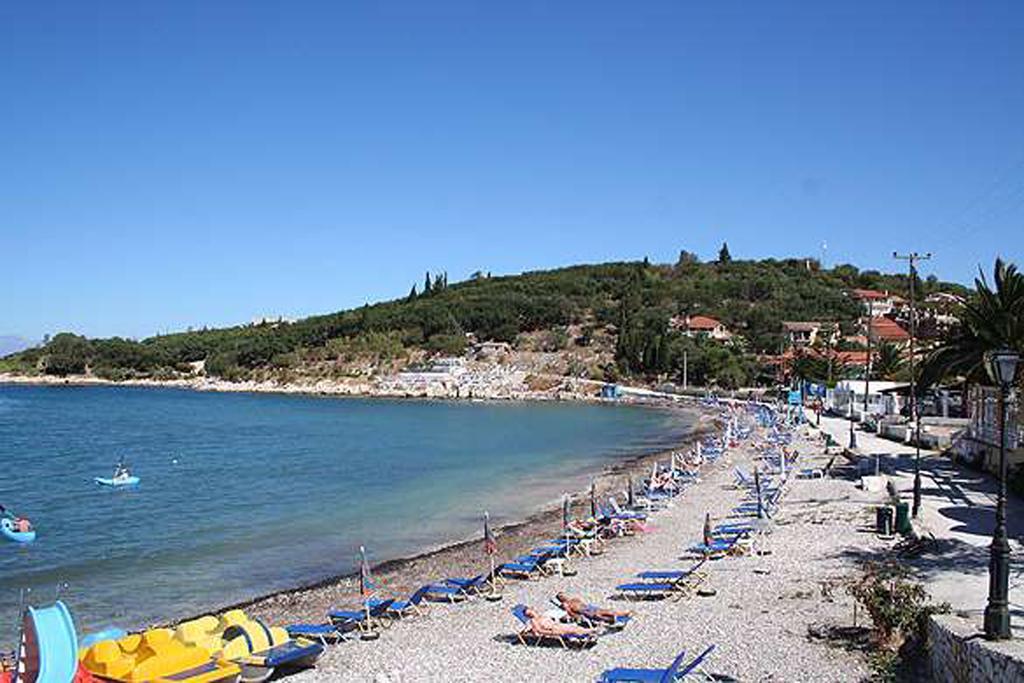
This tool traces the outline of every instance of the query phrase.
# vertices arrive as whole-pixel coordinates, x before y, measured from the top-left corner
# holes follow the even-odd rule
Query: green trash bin
[[[892,533],[893,525],[893,511],[891,506],[880,506],[876,508],[876,534],[887,536]]]
[[[896,531],[901,534],[909,534],[911,530],[909,508],[909,504],[901,501],[895,504],[896,512]]]

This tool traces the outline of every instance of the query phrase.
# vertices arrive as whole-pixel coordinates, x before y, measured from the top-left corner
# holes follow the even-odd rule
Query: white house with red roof
[[[783,321],[782,326],[789,346],[812,346],[820,341],[825,344],[833,344],[838,340],[839,332],[839,324],[832,322],[806,321]]]
[[[904,298],[886,291],[882,291],[867,289],[854,289],[850,291],[853,297],[861,302],[865,313],[868,313],[874,317],[881,317],[888,316],[905,302]]]
[[[676,316],[671,319],[670,326],[689,337],[704,337],[720,341],[729,341],[733,335],[722,322],[712,317],[700,315],[690,316]]]

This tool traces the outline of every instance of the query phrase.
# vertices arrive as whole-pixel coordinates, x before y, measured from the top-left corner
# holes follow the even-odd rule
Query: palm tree
[[[905,363],[901,349],[896,345],[890,342],[882,342],[879,346],[872,360],[872,375],[876,378],[883,380],[895,380],[903,374]]]
[[[1020,273],[1014,264],[1007,264],[997,257],[993,272],[994,288],[990,286],[983,272],[975,281],[976,294],[971,300],[964,303],[959,311],[960,327],[953,337],[940,344],[929,353],[921,370],[921,384],[926,387],[947,377],[962,376],[970,382],[986,383],[985,352],[1007,347],[1024,354],[1024,274]]]

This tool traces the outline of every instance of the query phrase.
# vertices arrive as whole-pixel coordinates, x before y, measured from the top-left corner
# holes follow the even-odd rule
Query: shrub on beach
[[[867,562],[861,575],[849,580],[846,591],[868,612],[872,623],[872,641],[876,649],[871,656],[871,662],[876,674],[876,680],[896,680],[900,669],[913,663],[924,649],[928,617],[934,614],[950,612],[949,603],[931,604],[927,592],[921,583],[912,580],[910,571],[906,566],[894,561],[878,562]]]

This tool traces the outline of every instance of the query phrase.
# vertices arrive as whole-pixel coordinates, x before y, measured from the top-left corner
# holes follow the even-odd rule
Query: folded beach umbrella
[[[496,542],[491,530],[489,522],[489,513],[484,510],[484,550],[487,555],[492,556],[497,553],[497,547]]]
[[[360,595],[365,598],[371,597],[373,594],[375,586],[374,586],[364,546],[360,546],[359,550],[360,556]]]
[[[706,512],[705,520],[703,530],[703,541],[705,547],[710,547],[712,542],[711,526],[710,513]]]
[[[568,493],[563,493],[562,522],[563,529],[567,534],[570,521],[570,499]]]
[[[370,572],[370,568],[367,560],[364,546],[360,546],[359,550],[360,556],[360,594],[363,599],[365,614],[365,623],[368,628],[370,624],[370,609],[369,600],[373,595],[375,589]]]
[[[491,584],[492,594],[496,596],[497,590],[495,571],[494,557],[498,549],[495,538],[492,532],[489,521],[489,513],[484,510],[484,529],[483,533],[484,551],[488,557],[490,570],[489,576],[489,580]]]
[[[763,509],[762,494],[759,471],[756,466],[754,469],[754,480],[757,502],[757,518],[763,518]]]
[[[634,508],[634,496],[632,476],[627,479],[627,507],[630,509]]]
[[[593,519],[597,519],[596,485],[596,483],[592,479],[590,489],[590,514]]]

